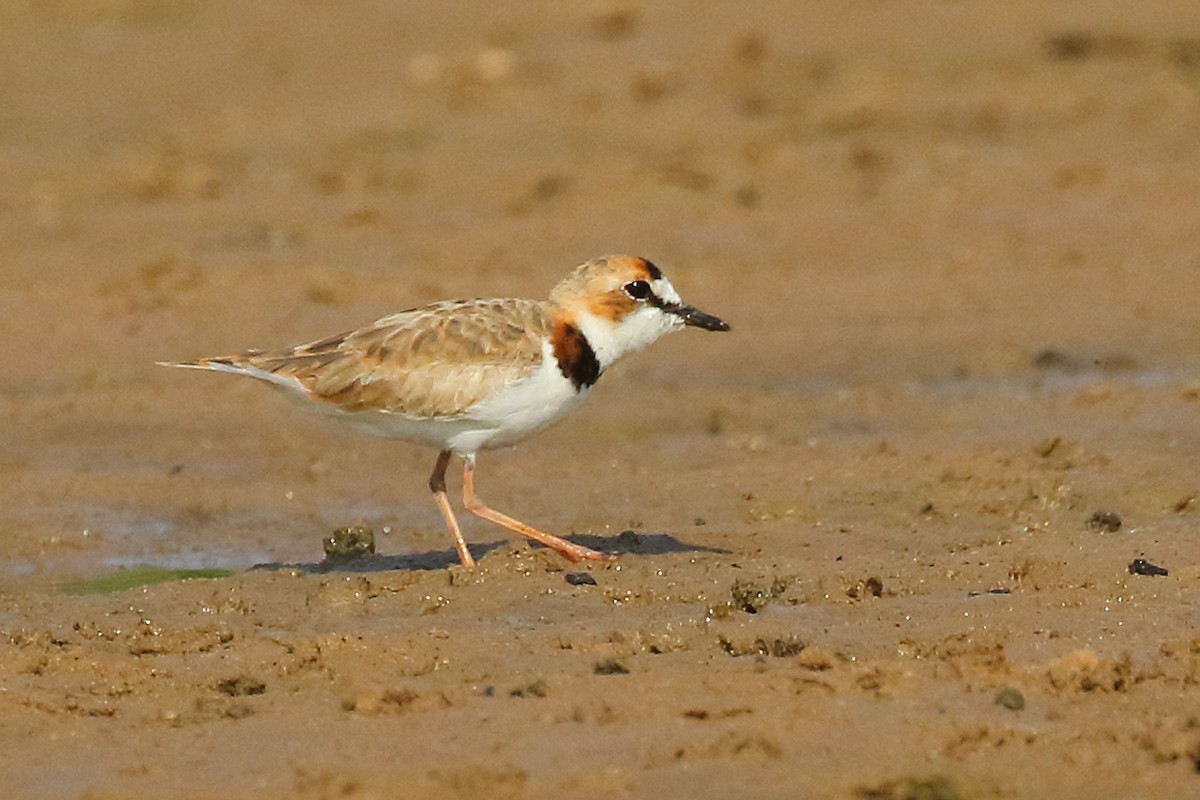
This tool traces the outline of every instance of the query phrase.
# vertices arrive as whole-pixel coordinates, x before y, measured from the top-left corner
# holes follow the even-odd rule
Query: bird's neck
[[[606,369],[623,355],[642,349],[672,329],[657,310],[646,308],[626,317],[618,325],[607,319],[598,317],[581,308],[572,317],[572,323],[581,333],[594,353],[602,371]]]

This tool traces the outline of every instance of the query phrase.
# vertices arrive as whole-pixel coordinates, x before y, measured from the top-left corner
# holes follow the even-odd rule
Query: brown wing
[[[244,364],[275,375],[296,378],[314,399],[332,403],[347,411],[378,410],[425,418],[454,418],[503,387],[530,375],[539,365],[549,324],[541,303],[532,300],[502,299],[445,302],[390,315],[363,329],[306,344],[282,352],[248,353],[238,359]]]

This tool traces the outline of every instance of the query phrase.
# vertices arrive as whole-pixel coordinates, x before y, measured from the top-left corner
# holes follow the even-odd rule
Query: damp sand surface
[[[514,797],[1134,798],[1191,796],[1200,790],[1200,389],[1195,298],[1200,296],[1200,12],[1193,3],[1145,2],[1134,17],[1121,2],[897,3],[622,4],[164,3],[117,1],[91,5],[13,4],[0,12],[0,328],[7,342],[0,394],[0,793],[13,798]],[[620,557],[614,564],[571,565],[476,519],[463,519],[479,568],[460,568],[425,487],[434,454],[333,428],[251,381],[159,369],[152,362],[303,342],[436,298],[544,294],[574,263],[615,250],[655,259],[689,301],[730,321],[731,334],[678,333],[610,370],[571,418],[519,447],[481,456],[478,491],[495,507]],[[324,539],[354,525],[374,530],[376,553],[324,563]]]

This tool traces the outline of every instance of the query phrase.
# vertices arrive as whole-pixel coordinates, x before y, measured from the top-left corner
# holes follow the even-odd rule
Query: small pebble
[[[1167,569],[1154,564],[1144,559],[1139,558],[1131,562],[1128,567],[1128,572],[1133,575],[1156,576],[1166,576],[1170,573]]]
[[[597,662],[594,667],[595,674],[600,675],[609,675],[628,674],[630,671],[624,661],[616,657],[607,657]]]
[[[1120,529],[1122,525],[1122,519],[1118,514],[1108,511],[1098,510],[1091,515],[1085,524],[1088,529],[1110,532],[1114,532]]]
[[[595,579],[589,572],[574,572],[565,574],[565,579],[567,583],[574,586],[585,585],[598,585]]]
[[[374,530],[368,527],[356,525],[337,529],[329,536],[324,539],[323,544],[326,559],[330,561],[346,561],[369,556],[375,553]]]
[[[976,597],[986,595],[1006,595],[1011,594],[1011,589],[1004,587],[989,588],[986,592],[976,590],[968,592],[968,597]]]
[[[1025,706],[1025,699],[1023,695],[1019,690],[1010,687],[1002,689],[995,695],[995,704],[1011,710],[1022,710]]]
[[[546,697],[547,691],[547,687],[545,681],[538,679],[526,685],[515,688],[510,691],[510,696],[519,698],[536,697],[542,698]]]

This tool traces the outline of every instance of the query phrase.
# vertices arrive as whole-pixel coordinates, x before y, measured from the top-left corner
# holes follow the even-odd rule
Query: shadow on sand
[[[292,570],[310,574],[383,572],[388,571],[428,571],[444,569],[459,563],[457,553],[451,548],[444,550],[404,555],[363,554],[325,559],[319,562],[303,563],[266,563],[253,566],[250,571]],[[615,555],[657,555],[675,553],[705,553],[728,554],[728,549],[689,544],[665,533],[640,533],[628,530],[614,537],[591,535],[573,535],[565,538],[575,543]],[[507,547],[509,539],[486,543],[469,545],[472,553],[478,560],[495,549]],[[540,545],[532,544],[535,549],[543,549]]]

